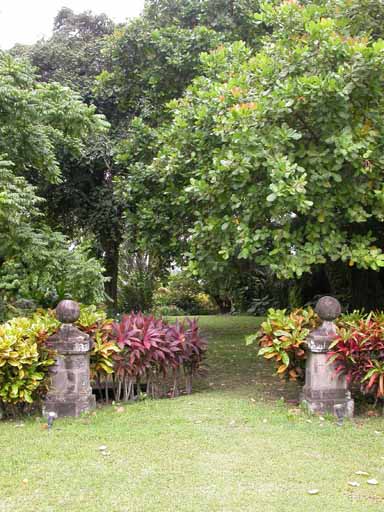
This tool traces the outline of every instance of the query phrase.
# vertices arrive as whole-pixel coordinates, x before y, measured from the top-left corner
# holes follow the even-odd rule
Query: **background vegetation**
[[[0,250],[0,288],[3,316],[21,300],[33,300],[37,305],[53,306],[61,296],[70,296],[88,302],[107,302],[112,311],[160,307],[158,289],[173,287],[174,274],[186,267],[200,293],[208,295],[209,311],[265,313],[269,307],[298,307],[327,292],[339,297],[346,308],[374,309],[383,305],[382,202],[383,106],[383,5],[379,0],[255,1],[147,0],[142,16],[117,26],[103,14],[76,13],[65,7],[55,17],[52,36],[31,46],[18,45],[0,55],[0,79],[2,88],[0,218],[3,235]],[[184,310],[180,296],[170,306]],[[189,311],[199,311],[194,302]]]

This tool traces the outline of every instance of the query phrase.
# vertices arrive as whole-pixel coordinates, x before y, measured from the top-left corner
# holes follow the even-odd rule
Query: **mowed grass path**
[[[42,419],[27,420],[22,427],[19,422],[0,422],[0,512],[56,512],[193,511],[248,512],[292,511],[367,512],[384,510],[384,420],[380,418],[359,418],[339,429],[331,419],[308,418],[288,400],[297,397],[297,388],[292,385],[286,386],[273,376],[267,362],[256,359],[256,347],[245,347],[244,336],[257,328],[258,319],[247,317],[201,317],[201,324],[210,342],[209,376],[198,383],[194,394],[172,400],[146,401],[118,408],[114,406],[104,407],[92,415],[78,419],[58,420],[50,433],[42,429]],[[99,450],[99,445],[107,445],[110,456],[102,456]],[[376,478],[380,483],[372,487],[366,483],[367,478]],[[369,471],[370,477],[354,475],[357,470]],[[360,487],[350,487],[347,482],[353,480],[360,482]],[[309,495],[307,491],[314,488],[320,490],[318,495]]]

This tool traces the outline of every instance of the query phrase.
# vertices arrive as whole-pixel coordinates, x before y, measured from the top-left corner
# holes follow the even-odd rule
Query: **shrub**
[[[113,356],[120,351],[116,343],[112,338],[112,320],[108,319],[105,311],[93,305],[87,306],[82,305],[80,308],[80,317],[76,324],[79,329],[89,335],[93,341],[90,357],[90,367],[91,379],[97,386],[100,392],[104,386],[106,400],[109,400],[109,391],[110,377],[114,372],[114,361]]]
[[[178,307],[174,305],[165,305],[161,306],[156,306],[152,311],[155,316],[185,316],[185,311]]]
[[[349,383],[358,385],[363,394],[368,395],[373,395],[376,399],[384,397],[384,317],[383,313],[372,313],[359,319],[355,319],[345,318],[338,331],[338,335],[330,347],[329,357],[329,361],[334,362],[338,373],[344,373]]]
[[[154,311],[165,310],[161,308],[168,307],[175,308],[188,314],[197,315],[214,314],[218,312],[218,307],[209,295],[204,290],[198,281],[184,272],[180,272],[170,276],[166,287],[159,287],[154,296]]]
[[[126,279],[120,279],[119,284],[119,311],[129,311],[150,310],[153,305],[155,288],[157,283],[153,276],[150,272],[139,270],[133,270],[123,277]]]
[[[19,317],[0,325],[0,413],[5,416],[12,415],[33,410],[33,406],[40,403],[48,388],[48,368],[54,364],[53,354],[46,348],[44,343],[47,338],[57,330],[58,323],[50,312],[41,312],[29,318]]]
[[[172,376],[173,382],[173,396],[177,396],[179,379],[183,375],[186,380],[186,389],[188,393],[192,390],[192,378],[199,369],[206,350],[206,344],[200,335],[196,320],[189,320],[171,325],[160,319],[156,319],[152,316],[145,316],[141,313],[124,315],[120,323],[113,323],[113,331],[112,335],[121,351],[114,355],[115,391],[115,399],[127,401],[134,397],[134,384],[140,395],[140,384],[145,382],[148,395],[155,397],[165,394],[164,385],[168,376]]]
[[[306,339],[310,331],[318,324],[319,320],[313,309],[309,307],[306,309],[297,309],[289,314],[284,310],[269,309],[267,320],[262,323],[259,331],[255,334],[247,337],[247,345],[258,340],[260,347],[258,355],[274,361],[277,369],[277,373],[282,377],[288,377],[292,380],[300,379],[304,378],[306,351]]]

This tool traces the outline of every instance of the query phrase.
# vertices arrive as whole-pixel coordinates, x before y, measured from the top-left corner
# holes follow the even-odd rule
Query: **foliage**
[[[164,230],[157,227],[168,223],[168,216],[162,214],[162,208],[157,209],[159,215],[154,222],[153,215],[157,202],[161,203],[164,199],[162,187],[148,166],[157,152],[157,128],[170,120],[167,101],[181,96],[193,78],[201,73],[200,53],[212,50],[225,41],[241,37],[258,42],[265,29],[253,20],[253,15],[258,9],[258,2],[254,0],[242,0],[237,2],[188,0],[187,2],[161,0],[146,2],[144,13],[141,17],[131,21],[125,27],[118,27],[108,41],[106,56],[108,64],[98,79],[98,91],[102,99],[114,106],[111,119],[121,140],[117,148],[117,158],[120,169],[114,180],[115,194],[124,212],[124,245],[129,247],[131,255],[134,251],[163,261],[162,269],[169,268],[172,261],[181,255],[180,239],[164,234]],[[163,278],[160,271],[153,280],[152,286],[157,284],[155,280]],[[149,200],[152,207],[146,207]]]
[[[53,354],[45,348],[44,343],[48,336],[54,333],[57,329],[58,323],[49,312],[36,314],[29,318],[23,317],[15,318],[0,326],[0,413],[6,415],[18,412],[25,412],[32,404],[40,402],[48,388],[47,370],[54,363]]]
[[[302,309],[297,309],[287,315],[287,310],[276,310],[272,308],[268,311],[267,320],[262,323],[259,332],[253,335],[247,337],[247,344],[253,343],[256,339],[261,347],[258,353],[258,355],[275,362],[277,373],[282,377],[288,376],[291,380],[304,379],[306,354],[306,339],[311,330],[315,328],[318,323],[318,317],[312,308]]]
[[[85,237],[91,239],[93,252],[102,260],[107,278],[104,283],[107,296],[116,307],[118,249],[121,239],[122,221],[120,203],[114,198],[112,179],[118,169],[113,162],[115,139],[112,132],[107,133],[94,133],[85,142],[82,153],[75,157],[65,152],[61,154],[61,173],[62,179],[60,183],[45,183],[40,186],[39,193],[48,201],[44,204],[48,223],[73,238]],[[12,54],[27,57],[36,68],[38,81],[52,83],[58,82],[78,92],[84,102],[95,105],[99,112],[104,112],[111,120],[113,111],[108,96],[105,100],[100,95],[96,98],[94,88],[96,77],[107,65],[102,52],[105,37],[113,32],[114,23],[105,15],[94,15],[90,12],[74,13],[71,9],[62,8],[55,18],[52,36],[29,46],[16,45],[12,50]]]
[[[178,395],[178,381],[182,371],[186,379],[186,389],[189,394],[192,390],[192,378],[199,369],[207,347],[199,332],[196,320],[186,320],[182,323],[171,325],[160,319],[156,319],[152,316],[145,316],[140,313],[132,313],[128,315],[124,315],[119,323],[114,323],[112,337],[116,342],[121,351],[113,357],[115,374],[114,389],[116,399],[126,401],[134,398],[134,383],[138,395],[140,395],[140,384],[145,382],[148,395],[154,397],[163,396],[166,377],[172,374],[173,380],[173,396]]]
[[[336,320],[337,334],[330,346],[328,361],[334,365],[335,372],[344,374],[349,384],[358,386],[364,395],[373,395],[376,399],[384,397],[384,314],[379,312],[367,314],[360,311],[355,311],[349,314],[342,315]],[[305,361],[307,356],[307,338],[310,332],[321,323],[311,306],[304,309],[297,309],[288,314],[286,310],[269,310],[267,320],[262,323],[260,329],[257,333],[247,337],[247,344],[257,341],[260,347],[258,355],[274,362],[279,375],[294,380],[298,379],[304,380]]]
[[[203,26],[181,28],[173,23],[169,25],[154,26],[152,21],[144,18],[137,18],[129,23],[126,27],[117,29],[114,34],[110,37],[107,51],[113,64],[110,72],[104,71],[99,78],[99,90],[103,97],[110,95],[116,98],[119,110],[129,113],[130,117],[138,116],[157,125],[161,119],[157,118],[165,114],[164,105],[170,100],[181,95],[185,88],[198,73],[200,65],[199,53],[215,48],[222,40],[218,33]]]
[[[61,181],[59,155],[65,152],[69,157],[81,154],[85,140],[90,134],[103,132],[106,128],[105,120],[95,112],[95,108],[85,106],[71,90],[58,84],[38,84],[30,66],[0,52],[0,109],[2,113],[0,124],[0,229],[2,233],[2,241],[0,249],[0,288],[3,301],[7,302],[20,298],[34,299],[43,304],[51,304],[52,300],[68,294],[80,300],[101,300],[102,268],[95,259],[90,258],[86,246],[80,242],[72,243],[60,233],[49,228],[43,214],[44,200],[37,194],[41,183]]]
[[[114,365],[113,356],[120,351],[112,337],[112,320],[107,318],[106,312],[102,309],[97,308],[95,305],[88,305],[90,306],[80,305],[80,316],[76,324],[79,329],[89,335],[93,341],[90,356],[90,369],[92,381],[96,382],[100,390],[103,382],[108,386],[108,376],[114,372]]]
[[[88,305],[80,304],[80,316],[77,322],[78,327],[84,331],[89,330],[91,333],[94,326],[107,321],[107,317],[106,312],[102,309],[98,308],[94,305]]]
[[[333,3],[265,2],[257,19],[271,28],[271,35],[265,37],[263,47],[257,53],[240,42],[223,46],[203,57],[203,76],[196,78],[182,99],[170,103],[174,120],[160,132],[160,151],[152,166],[152,173],[164,191],[144,204],[146,212],[153,207],[149,230],[165,231],[164,239],[177,240],[196,275],[217,270],[226,261],[243,258],[268,267],[280,278],[297,277],[328,261],[341,261],[346,265],[378,271],[384,264],[381,248],[383,146],[384,136],[382,120],[384,105],[381,84],[383,80],[383,41],[371,39],[362,29],[356,34],[356,24],[347,15],[348,2],[338,2],[336,17]]]
[[[17,44],[11,51],[11,55],[27,57],[37,69],[41,82],[57,82],[79,92],[87,103],[92,102],[95,77],[101,72],[105,64],[102,54],[103,39],[113,32],[114,24],[105,14],[95,15],[90,12],[83,12],[76,15],[71,9],[63,7],[57,14],[54,21],[52,37],[48,39],[43,39],[32,45],[23,45]]]
[[[260,3],[255,0],[243,0],[235,2],[189,0],[185,2],[162,0],[147,2],[143,16],[117,27],[104,15],[93,15],[90,11],[77,14],[67,8],[62,8],[55,18],[52,36],[29,46],[17,45],[12,49],[11,54],[28,58],[36,69],[39,81],[50,83],[59,82],[78,92],[86,103],[96,105],[100,112],[105,114],[113,127],[111,134],[90,137],[80,158],[75,158],[64,151],[61,155],[62,183],[44,184],[39,188],[40,196],[51,199],[44,206],[49,224],[73,238],[91,238],[93,251],[104,261],[105,275],[109,278],[104,284],[113,309],[130,306],[124,287],[119,287],[119,260],[123,252],[122,243],[128,244],[130,255],[136,251],[164,259],[164,267],[175,252],[159,236],[152,241],[153,232],[148,236],[141,231],[141,216],[146,213],[140,207],[143,196],[158,194],[158,187],[143,168],[152,160],[155,150],[153,129],[168,117],[166,102],[180,96],[193,78],[201,72],[200,53],[216,48],[221,42],[241,38],[256,44],[266,28],[252,18]],[[141,295],[133,306],[144,308],[148,305],[148,296]],[[115,194],[116,178],[123,181],[124,194]],[[132,270],[133,276],[122,281],[137,281],[137,274]],[[149,290],[133,286],[134,294]],[[119,146],[119,159],[114,159],[116,146]],[[148,275],[148,284],[155,287],[157,275],[151,283]],[[117,295],[121,292],[125,295],[118,302]]]
[[[344,319],[342,326],[339,330],[338,335],[330,347],[329,357],[329,361],[335,364],[336,373],[343,373],[346,377],[349,384],[357,384],[365,395],[372,395],[378,398],[384,398],[384,317],[383,313],[371,313],[368,315],[354,315]]]
[[[185,316],[186,312],[174,305],[154,305],[156,306],[152,309],[152,313],[156,316],[166,317],[169,316]]]
[[[143,310],[147,311],[152,310],[154,289],[156,285],[156,280],[154,276],[151,272],[146,272],[139,269],[130,268],[128,272],[120,276],[119,291],[119,311],[136,311]]]
[[[170,275],[168,281],[165,286],[158,287],[154,297],[154,304],[155,308],[174,306],[179,310],[191,315],[213,314],[218,311],[217,306],[209,295],[205,292],[203,284],[196,279],[181,271]]]
[[[22,239],[26,242],[24,252],[14,252],[3,264],[0,268],[0,283],[4,296],[10,301],[15,297],[26,297],[35,301],[40,305],[46,307],[51,307],[61,299],[68,298],[84,302],[102,302],[104,298],[103,284],[104,280],[102,276],[103,268],[98,260],[92,257],[86,244],[81,244],[74,246],[60,233],[46,229],[39,231],[35,229],[32,237],[27,236]]]
[[[253,17],[259,10],[260,1],[256,0],[196,0],[147,0],[145,4],[144,17],[157,25],[177,25],[183,28],[188,28],[198,26],[204,26],[225,35],[225,40],[241,40],[246,41],[250,44],[258,44],[260,37],[265,31],[265,27],[258,23]]]
[[[1,132],[0,153],[6,154],[9,160],[13,162],[16,172],[20,175],[24,174],[26,178],[35,177],[44,177],[52,181],[59,181],[60,175],[59,152],[67,152],[69,156],[79,155],[84,145],[84,141],[90,134],[104,131],[107,126],[102,116],[95,113],[95,108],[88,106],[81,102],[79,96],[70,89],[57,83],[43,84],[37,82],[32,68],[26,61],[15,59],[4,53],[0,53],[0,82],[2,89],[0,104],[2,115],[0,127]]]
[[[79,329],[89,335],[93,341],[90,357],[91,378],[100,393],[105,392],[105,398],[108,402],[111,386],[115,400],[127,401],[140,396],[140,385],[145,385],[148,396],[159,397],[166,393],[168,378],[172,380],[172,396],[179,394],[180,379],[184,378],[186,393],[192,393],[192,379],[201,368],[207,346],[200,334],[197,321],[186,319],[173,325],[152,316],[144,316],[141,312],[123,316],[119,323],[107,318],[105,311],[92,306],[81,305],[80,317],[76,324]],[[0,325],[0,413],[8,415],[38,407],[48,388],[49,382],[47,373],[50,366],[54,364],[54,353],[44,345],[47,338],[58,331],[60,324],[56,319],[52,310],[38,310],[30,318],[18,317]]]

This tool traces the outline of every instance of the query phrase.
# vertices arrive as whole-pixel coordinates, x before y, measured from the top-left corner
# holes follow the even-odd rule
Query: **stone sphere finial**
[[[321,320],[326,321],[332,321],[336,319],[341,313],[341,306],[338,300],[333,297],[329,296],[325,296],[320,298],[316,305],[315,310]]]
[[[57,306],[55,311],[57,319],[62,323],[66,324],[70,324],[74,323],[79,319],[80,313],[80,308],[78,303],[72,300],[62,300]]]

